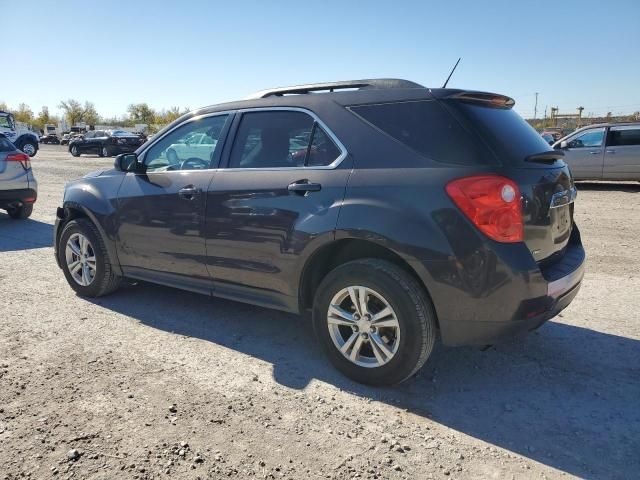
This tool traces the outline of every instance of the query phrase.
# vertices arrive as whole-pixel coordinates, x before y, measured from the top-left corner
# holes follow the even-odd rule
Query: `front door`
[[[577,135],[568,139],[564,160],[570,166],[573,177],[578,180],[598,180],[602,179],[603,171],[604,147],[604,142],[605,128],[601,127],[587,130],[577,134]]]
[[[227,166],[218,171],[208,192],[206,220],[207,254],[210,273],[214,280],[216,294],[286,309],[297,305],[296,277],[301,258],[312,243],[332,240],[351,167],[351,159],[337,140],[309,114],[301,111],[275,110],[245,112],[240,119]]]
[[[205,262],[205,245],[203,231],[207,189],[215,173],[222,143],[217,141],[224,133],[228,115],[215,115],[189,121],[168,133],[150,146],[140,157],[144,167],[144,173],[128,173],[120,188],[118,196],[117,242],[118,256],[125,273],[131,276],[179,286],[198,291],[208,291],[209,277]],[[209,150],[202,149],[195,157],[191,151],[189,156],[167,154],[172,148],[194,132],[205,133],[216,141]]]
[[[622,126],[610,126],[605,151],[604,168],[603,179],[618,180],[640,180],[640,125]]]

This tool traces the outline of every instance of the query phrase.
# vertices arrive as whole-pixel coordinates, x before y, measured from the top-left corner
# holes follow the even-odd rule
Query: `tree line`
[[[83,122],[88,125],[104,124],[122,127],[132,127],[136,124],[148,124],[150,130],[154,131],[160,126],[170,123],[188,111],[188,107],[182,110],[178,107],[160,110],[155,110],[146,103],[130,104],[127,109],[127,113],[120,117],[106,117],[99,114],[93,103],[88,101],[82,102],[74,99],[59,102],[58,108],[63,112],[62,116],[70,126]],[[44,130],[45,124],[57,124],[61,118],[50,113],[48,106],[43,106],[36,115],[26,103],[20,103],[17,108],[10,108],[5,102],[0,102],[0,111],[7,111],[12,113],[17,121],[30,125],[35,130]]]

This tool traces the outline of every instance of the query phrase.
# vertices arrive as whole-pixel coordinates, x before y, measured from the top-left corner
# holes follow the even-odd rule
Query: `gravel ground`
[[[482,351],[472,348],[439,348],[418,375],[397,388],[377,389],[356,385],[338,374],[323,358],[308,326],[295,316],[147,284],[131,285],[108,297],[92,301],[75,296],[52,258],[52,225],[65,181],[111,164],[112,160],[89,156],[73,159],[62,146],[44,146],[32,162],[41,190],[32,219],[20,223],[0,215],[0,478],[329,478],[569,478],[637,478],[640,465],[640,283],[639,270],[640,184],[580,184],[576,215],[588,253],[588,269],[581,292],[570,307],[557,318],[525,338]]]

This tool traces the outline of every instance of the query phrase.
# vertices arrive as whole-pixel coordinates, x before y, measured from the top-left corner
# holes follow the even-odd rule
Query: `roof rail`
[[[355,80],[319,83],[262,90],[251,95],[246,99],[254,99],[265,98],[273,96],[281,96],[289,94],[306,94],[314,92],[326,91],[333,92],[337,90],[352,89],[380,89],[403,88],[425,88],[424,86],[407,80],[399,79],[364,79],[362,80]]]

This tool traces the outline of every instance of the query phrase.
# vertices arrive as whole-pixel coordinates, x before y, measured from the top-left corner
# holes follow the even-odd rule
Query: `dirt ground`
[[[0,479],[31,478],[153,479],[164,478],[338,478],[474,479],[481,478],[639,478],[640,454],[640,184],[580,184],[576,216],[589,257],[583,288],[572,305],[557,318],[525,338],[482,351],[474,348],[439,348],[418,375],[396,388],[376,389],[355,384],[338,374],[322,356],[309,327],[296,316],[146,284],[131,285],[108,297],[92,301],[75,296],[53,259],[52,226],[65,182],[113,162],[92,156],[71,157],[62,146],[44,146],[32,162],[39,184],[39,197],[32,219],[18,223],[0,214]]]

